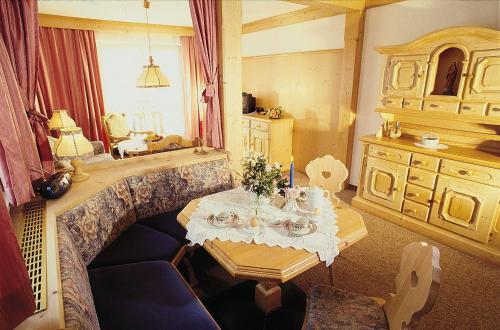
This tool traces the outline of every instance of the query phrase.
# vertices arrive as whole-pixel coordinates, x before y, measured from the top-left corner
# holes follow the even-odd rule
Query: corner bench
[[[76,206],[57,216],[57,231],[60,272],[65,327],[80,329],[215,329],[219,328],[171,262],[182,252],[181,248],[185,243],[185,231],[176,221],[177,212],[193,199],[232,188],[230,173],[226,170],[227,160],[223,159],[164,169],[137,176],[129,176],[118,181]]]

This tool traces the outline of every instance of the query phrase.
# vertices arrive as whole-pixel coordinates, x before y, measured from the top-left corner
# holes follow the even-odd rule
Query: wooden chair
[[[308,163],[306,167],[306,173],[309,178],[309,186],[319,186],[329,191],[335,206],[338,207],[340,202],[335,194],[342,190],[342,185],[348,176],[348,171],[344,164],[330,155],[326,155],[320,158],[317,158]]]
[[[145,134],[157,136],[154,132],[150,131],[135,131],[129,129],[126,123],[126,116],[124,113],[120,114],[113,113],[109,113],[102,117],[102,121],[105,134],[111,147],[114,148],[119,142],[131,139],[131,134]]]
[[[306,316],[302,329],[389,329],[393,330],[408,329],[414,329],[421,317],[431,311],[437,297],[440,283],[439,249],[424,242],[414,242],[404,247],[399,273],[396,278],[396,294],[391,294],[387,301],[380,298],[371,298],[367,297],[328,286],[314,286],[309,293]]]
[[[170,135],[165,137],[158,141],[147,141],[148,151],[151,153],[155,153],[168,151],[185,148],[190,148],[194,146],[194,142],[186,139],[179,135]]]

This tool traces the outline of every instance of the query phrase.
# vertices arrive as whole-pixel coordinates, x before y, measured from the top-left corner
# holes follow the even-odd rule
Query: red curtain
[[[203,69],[196,52],[195,39],[194,37],[180,36],[183,63],[184,81],[184,93],[185,115],[185,124],[186,132],[185,137],[188,139],[193,139],[198,137],[202,137],[203,131],[203,124],[205,116],[205,104],[201,102],[202,95],[205,85],[203,75]]]
[[[50,117],[54,109],[66,109],[89,140],[101,140],[105,145],[106,150],[110,149],[103,129],[101,117],[105,114],[103,97],[94,32],[85,30],[78,30],[41,27],[40,32],[40,62],[37,89],[37,98],[40,111]]]
[[[189,0],[190,10],[194,28],[197,51],[201,64],[202,62],[205,84],[205,89],[203,93],[203,101],[207,103],[206,116],[206,131],[205,138],[208,146],[216,148],[223,148],[223,138],[222,129],[221,112],[218,83],[218,64],[217,47],[216,0]]]
[[[28,115],[31,128],[35,135],[38,150],[34,150],[29,159],[31,166],[39,169],[43,166],[46,171],[52,172],[54,169],[52,155],[47,137],[47,118],[35,110],[35,94],[39,53],[38,48],[38,9],[36,0],[25,0],[23,1],[11,0],[0,1],[0,32],[18,83],[24,108]],[[34,179],[41,177],[39,172],[32,172],[30,176]]]

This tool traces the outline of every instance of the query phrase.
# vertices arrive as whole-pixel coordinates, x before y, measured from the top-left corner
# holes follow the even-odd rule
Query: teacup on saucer
[[[292,226],[291,227],[291,231],[294,233],[302,234],[308,232],[309,229],[308,228],[309,221],[307,218],[303,217],[298,217],[300,218],[291,219]]]

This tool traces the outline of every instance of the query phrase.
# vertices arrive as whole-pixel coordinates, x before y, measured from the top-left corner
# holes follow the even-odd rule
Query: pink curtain
[[[202,137],[203,131],[203,123],[205,116],[205,103],[201,102],[202,95],[205,85],[203,75],[203,68],[196,53],[195,38],[193,37],[180,36],[183,63],[184,79],[184,93],[185,115],[186,139],[192,139]]]
[[[21,1],[9,0],[4,1],[0,1],[0,32],[5,46],[19,86],[24,109],[27,113],[31,128],[35,135],[36,144],[39,148],[29,155],[30,164],[34,167],[39,169],[43,166],[46,171],[52,172],[54,169],[52,155],[47,137],[47,118],[35,110],[35,94],[39,52],[38,47],[38,9],[36,0],[25,0]],[[30,176],[34,179],[41,177],[39,172],[32,172]]]
[[[218,83],[218,66],[217,45],[216,0],[189,0],[190,10],[194,28],[195,34],[197,53],[203,68],[203,73],[205,84],[205,89],[203,93],[203,101],[207,103],[206,116],[206,131],[205,138],[208,146],[219,148],[223,148],[223,141],[221,112]]]
[[[102,141],[105,145],[106,150],[110,150],[103,128],[101,116],[105,115],[103,97],[94,32],[86,30],[78,30],[41,27],[40,32],[40,60],[37,90],[37,98],[40,111],[50,117],[53,109],[66,109],[88,139]]]

